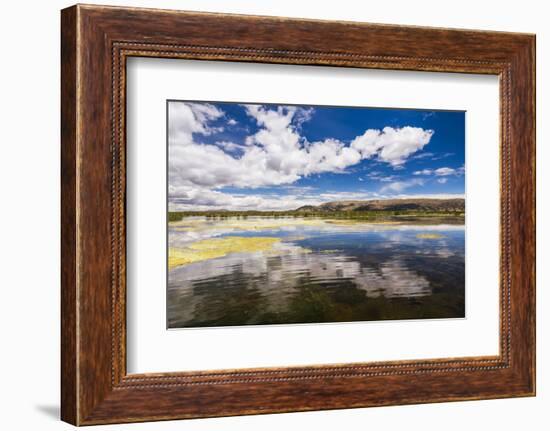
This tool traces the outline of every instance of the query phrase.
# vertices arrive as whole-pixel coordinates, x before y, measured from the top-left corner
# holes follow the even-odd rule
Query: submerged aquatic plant
[[[444,235],[437,233],[421,233],[416,235],[416,237],[420,239],[440,239],[445,237]]]
[[[230,236],[232,237],[215,238],[207,239],[195,242],[184,248],[170,248],[168,255],[168,263],[169,269],[179,266],[214,258],[222,257],[230,253],[241,252],[255,252],[271,250],[274,244],[280,242],[280,238],[270,237],[246,237]]]

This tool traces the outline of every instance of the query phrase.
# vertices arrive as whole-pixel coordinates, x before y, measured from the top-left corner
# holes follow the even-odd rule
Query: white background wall
[[[3,2],[0,17],[2,56],[0,67],[0,189],[1,193],[0,226],[0,312],[2,340],[0,350],[0,427],[9,430],[27,429],[52,430],[71,428],[57,420],[59,404],[59,134],[59,10],[71,4],[66,0]],[[549,318],[545,312],[550,305],[550,296],[544,291],[549,282],[550,272],[544,265],[550,258],[550,232],[543,220],[550,218],[550,194],[544,191],[544,184],[550,183],[550,172],[544,167],[550,160],[550,151],[544,143],[549,139],[550,128],[545,120],[550,117],[549,84],[550,16],[542,0],[496,1],[463,0],[458,2],[390,0],[371,2],[340,0],[332,2],[285,0],[179,0],[136,0],[111,2],[106,0],[101,3],[136,6],[388,23],[527,32],[537,33],[538,201],[538,397],[532,398],[272,415],[99,427],[95,429],[177,430],[210,430],[347,429],[461,430],[487,428],[503,430],[546,430],[550,421],[550,365]]]

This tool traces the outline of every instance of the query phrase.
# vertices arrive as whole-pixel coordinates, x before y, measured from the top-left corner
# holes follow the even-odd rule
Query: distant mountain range
[[[317,206],[309,205],[300,207],[295,211],[302,212],[325,212],[348,211],[398,211],[411,210],[440,212],[464,212],[465,208],[465,201],[463,198],[439,199],[417,198],[419,199],[397,199],[369,200],[363,201],[351,200],[327,202]]]

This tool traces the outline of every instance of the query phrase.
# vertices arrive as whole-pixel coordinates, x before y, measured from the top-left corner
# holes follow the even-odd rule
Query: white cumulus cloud
[[[369,129],[362,135],[355,138],[351,143],[351,147],[361,153],[362,158],[370,158],[376,155],[379,160],[389,163],[393,166],[399,166],[403,164],[409,156],[423,148],[429,143],[435,131],[414,127],[407,126],[402,128],[384,127],[382,131],[374,129]]]
[[[464,167],[456,168],[445,167],[441,167],[434,170],[430,169],[426,169],[420,170],[413,172],[413,175],[425,175],[446,176],[454,175],[458,176],[463,175],[465,171]]]
[[[257,123],[258,130],[241,142],[220,141],[215,144],[206,144],[201,137],[211,135],[224,129],[220,124],[225,116],[224,112],[212,104],[204,103],[170,102],[169,109],[169,197],[181,205],[186,199],[200,205],[222,205],[220,199],[228,199],[216,194],[216,189],[227,187],[252,188],[291,184],[305,176],[330,172],[341,173],[365,159],[373,158],[397,168],[401,167],[410,156],[428,144],[434,132],[414,127],[393,128],[388,126],[381,130],[369,129],[348,143],[332,138],[311,142],[300,134],[301,124],[314,116],[314,110],[291,106],[268,107],[260,105],[243,105],[247,114]],[[232,202],[227,201],[227,206],[249,206],[251,197],[238,197]],[[388,184],[389,190],[398,191],[401,186]],[[252,202],[260,206],[262,202]],[[228,125],[231,120],[224,119]]]
[[[397,181],[389,183],[391,184],[386,185],[380,189],[380,193],[399,193],[409,188],[414,186],[423,185],[424,181],[421,179],[410,179],[412,180]]]
[[[457,171],[455,169],[447,167],[441,167],[443,168],[439,168],[434,171],[435,175],[440,176],[446,176],[456,174]]]
[[[413,175],[431,175],[433,172],[433,170],[429,169],[422,169],[424,170],[420,170],[413,172]]]

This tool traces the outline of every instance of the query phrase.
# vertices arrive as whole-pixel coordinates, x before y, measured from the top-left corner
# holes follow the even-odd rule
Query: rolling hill
[[[417,199],[395,199],[373,200],[359,201],[355,200],[337,201],[329,202],[316,206],[309,205],[300,207],[295,211],[302,212],[325,212],[348,211],[401,211],[412,210],[436,212],[464,212],[465,208],[465,201],[463,198],[443,199],[437,199],[419,198]]]

